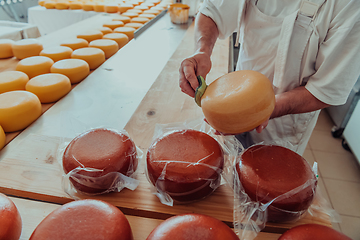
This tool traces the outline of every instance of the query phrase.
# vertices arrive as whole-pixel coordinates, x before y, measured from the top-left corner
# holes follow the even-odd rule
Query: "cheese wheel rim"
[[[71,57],[74,58],[85,60],[89,65],[90,69],[95,69],[105,62],[105,53],[101,49],[92,47],[88,47],[84,48],[81,48],[74,51],[73,52]]]
[[[40,53],[40,56],[45,56],[50,58],[55,62],[56,62],[60,60],[71,58],[71,55],[73,51],[70,47],[64,46],[57,46],[55,47],[47,48],[43,49]]]
[[[51,58],[43,56],[32,56],[34,57],[30,57],[20,60],[22,61],[19,61],[16,67],[16,70],[19,71],[26,73],[30,79],[36,76],[47,73],[50,73],[50,69],[54,62]]]
[[[25,86],[28,81],[29,81],[29,77],[24,73],[20,71],[6,71],[0,73],[0,94],[5,92],[17,90],[25,90]]]
[[[100,39],[92,41],[89,45],[89,47],[95,47],[100,49],[104,51],[105,55],[105,58],[108,58],[115,54],[119,49],[118,43],[116,41],[109,39]]]
[[[87,47],[88,47],[89,42],[86,40],[82,38],[77,38],[69,40],[68,40],[60,44],[62,46],[70,47],[73,51],[80,48]]]
[[[88,63],[85,60],[72,58],[73,59],[68,59],[57,61],[59,62],[54,63],[50,70],[51,70],[51,73],[58,73],[62,74],[66,76],[70,79],[71,83],[74,84],[78,83],[84,79],[88,76],[90,72],[90,68]]]
[[[12,47],[13,53],[15,57],[21,60],[27,58],[27,57],[38,56],[43,49],[43,47],[41,43],[36,39],[21,39],[23,40],[19,40],[13,43]]]

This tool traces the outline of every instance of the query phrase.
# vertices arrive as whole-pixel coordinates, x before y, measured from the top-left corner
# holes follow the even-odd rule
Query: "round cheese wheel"
[[[166,9],[166,7],[162,6],[153,6],[155,7],[151,7],[150,10],[153,10],[162,11]]]
[[[73,52],[71,57],[76,59],[80,59],[84,60],[88,63],[91,70],[95,69],[105,62],[105,54],[101,49],[92,47],[87,47],[85,48],[81,48],[74,51]]]
[[[114,29],[114,33],[122,33],[126,35],[127,35],[129,41],[134,38],[134,33],[136,30],[135,28],[131,27],[121,27]]]
[[[110,21],[105,23],[104,22],[103,27],[107,27],[113,30],[118,27],[123,27],[124,25],[125,24],[121,21]]]
[[[12,48],[14,41],[10,39],[0,39],[0,59],[6,58],[10,58],[14,56]]]
[[[100,200],[87,199],[83,200],[73,201],[64,205],[50,213],[36,228],[32,234],[29,240],[44,240],[48,239],[57,240],[86,240],[90,239],[97,240],[103,239],[110,240],[133,240],[133,237],[130,225],[124,214],[116,207],[106,202]]]
[[[81,2],[70,2],[69,5],[69,9],[74,10],[79,10],[83,8],[81,7],[83,7]]]
[[[121,15],[117,16],[111,20],[116,21],[121,21],[125,24],[130,22],[131,18],[126,16],[122,16]]]
[[[36,76],[47,73],[50,73],[50,69],[54,62],[51,58],[43,56],[33,56],[35,57],[30,57],[23,59],[17,63],[16,68],[17,71],[20,71],[26,73],[30,79]]]
[[[97,12],[105,12],[105,5],[100,3],[96,3],[94,6],[94,11]]]
[[[115,33],[111,33],[104,35],[103,39],[108,39],[116,41],[118,45],[119,49],[120,49],[124,46],[129,42],[129,39],[127,35],[126,34],[114,32]]]
[[[205,215],[192,213],[194,214],[183,214],[171,217],[164,221],[153,230],[147,238],[147,240],[167,240],[171,239],[202,240],[217,240],[221,239],[232,240],[240,240],[231,228],[221,221],[215,218]]]
[[[87,182],[86,186],[74,180],[75,176],[70,179],[76,189],[82,192],[89,193],[100,193],[109,189],[118,176],[110,173],[118,172],[130,177],[137,167],[137,158],[136,147],[133,141],[126,135],[122,133],[107,129],[101,128],[88,131],[78,136],[71,141],[65,150],[63,157],[63,169],[66,174],[78,167],[84,166],[82,167],[97,169],[102,171],[89,171],[81,170],[77,175],[93,177],[93,181]]]
[[[124,13],[128,10],[133,8],[133,5],[129,4],[119,4],[119,9],[118,7],[119,13]]]
[[[341,233],[329,227],[323,225],[315,224],[304,224],[292,228],[280,236],[278,240],[333,240],[350,240],[352,239]]]
[[[138,16],[141,17],[142,17],[150,19],[150,20],[155,18],[157,16],[153,14],[143,14],[143,13]]]
[[[39,0],[38,3],[38,5],[43,6],[44,6],[45,0]]]
[[[273,201],[268,208],[268,221],[275,222],[283,222],[297,219],[309,208],[315,196],[316,187],[317,183],[317,179],[310,166],[305,159],[295,152],[284,147],[273,145],[255,145],[245,150],[241,155],[239,163],[236,166],[236,170],[245,193],[254,201],[259,201],[265,204]],[[292,190],[299,187],[298,191],[288,193]],[[289,196],[278,197],[286,193]]]
[[[133,18],[138,16],[139,14],[132,12],[125,12],[120,15],[122,16],[126,16],[130,18]]]
[[[149,148],[147,152],[147,170],[150,181],[155,186],[162,186],[162,190],[171,196],[175,201],[182,202],[188,202],[201,199],[212,193],[221,179],[221,173],[224,162],[224,158],[222,149],[218,142],[210,136],[203,132],[187,129],[189,130],[180,130],[169,133],[155,140]]]
[[[150,8],[155,6],[155,3],[149,2],[144,2],[139,5],[142,6]]]
[[[4,131],[2,127],[0,125],[0,150],[5,146],[6,142],[6,136]]]
[[[69,7],[69,2],[63,1],[59,1],[61,2],[56,2],[55,4],[55,8],[59,10],[61,10],[68,9]]]
[[[52,74],[53,73],[58,73],[62,74],[66,76],[70,79],[71,83],[74,84],[78,83],[84,79],[89,75],[90,71],[89,65],[85,60],[79,59],[64,59],[66,60],[61,60],[53,64],[50,70]]]
[[[90,41],[89,47],[93,47],[101,49],[105,54],[105,58],[109,58],[116,53],[119,49],[119,47],[116,41],[109,39],[99,39],[91,42]]]
[[[207,121],[211,126],[220,132],[231,134],[243,133],[252,130],[268,119],[272,113],[275,106],[275,97],[271,82],[262,74],[258,72],[250,70],[243,70],[229,73],[217,79],[209,85],[201,99],[201,107]]]
[[[134,9],[138,9],[144,11],[149,9],[151,7],[144,5],[140,4],[142,5],[135,6]]]
[[[22,59],[33,56],[38,56],[43,49],[43,47],[41,43],[38,40],[34,39],[22,39],[13,43],[12,48],[14,56],[19,59]]]
[[[151,9],[143,11],[144,14],[152,14],[157,15],[162,11]]]
[[[110,13],[117,13],[119,9],[119,6],[116,4],[106,4],[105,7],[105,12]]]
[[[148,22],[149,21],[151,20],[149,18],[141,17],[136,17],[131,19],[131,23],[137,23],[144,24]]]
[[[17,90],[25,90],[25,86],[28,81],[29,81],[29,77],[24,73],[19,71],[7,71],[3,72],[0,72],[0,94],[5,92]]]
[[[41,103],[47,103],[56,102],[68,93],[71,89],[71,84],[70,79],[66,76],[61,74],[55,73],[49,73],[47,74],[40,75],[31,79],[26,85],[26,90],[35,94],[39,99]]]
[[[69,39],[59,45],[69,47],[73,50],[80,49],[78,48],[88,47],[88,41],[82,38],[77,38],[73,39]]]
[[[88,30],[78,35],[77,34],[77,38],[81,38],[87,40],[85,41],[90,42],[97,39],[101,39],[103,36],[102,32],[100,30],[96,30],[94,29],[92,30]]]
[[[142,27],[144,24],[139,23],[135,22],[132,22],[125,24],[125,27],[131,27],[136,29],[136,30]]]
[[[50,58],[55,62],[56,62],[60,60],[71,58],[71,55],[73,51],[70,47],[62,46],[55,46],[57,47],[52,47],[43,49],[40,53],[40,56],[45,56]]]
[[[20,214],[17,208],[11,199],[9,198],[5,195],[1,193],[0,194],[0,240],[16,240],[20,239],[20,237],[22,230],[22,222]]]
[[[107,27],[101,27],[97,30],[100,30],[103,34],[104,35],[110,33],[114,32],[113,31],[111,28]]]
[[[18,90],[0,94],[0,124],[5,132],[12,132],[22,130],[28,126],[40,116],[42,112],[41,103],[37,96],[33,93],[26,91]]]
[[[52,1],[45,1],[44,6],[46,9],[55,9],[56,2]]]
[[[89,2],[84,2],[82,8],[84,11],[94,11],[94,4]]]
[[[130,9],[126,11],[129,12],[133,12],[139,14],[141,14],[143,11],[139,9]]]

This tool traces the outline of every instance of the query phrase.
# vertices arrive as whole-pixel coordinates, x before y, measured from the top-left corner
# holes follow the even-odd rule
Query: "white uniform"
[[[219,30],[220,38],[225,38],[231,35],[235,30],[239,33],[240,49],[237,70],[252,69],[263,73],[272,81],[276,95],[302,85],[319,100],[330,105],[340,105],[345,103],[350,92],[360,73],[360,0],[354,0],[291,0],[205,0],[200,10],[201,13],[213,19]],[[270,120],[268,125],[260,135],[255,131],[250,132],[253,141],[286,146],[299,153],[303,153],[316,123],[319,111],[289,115]]]

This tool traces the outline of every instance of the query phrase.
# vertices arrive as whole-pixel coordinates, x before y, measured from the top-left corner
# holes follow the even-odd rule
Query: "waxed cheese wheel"
[[[115,54],[119,49],[119,47],[116,41],[109,39],[98,39],[91,42],[90,41],[89,47],[93,47],[101,49],[105,54],[105,58],[108,58]]]
[[[52,74],[53,73],[58,73],[62,74],[66,76],[70,79],[71,83],[74,84],[78,83],[84,79],[88,76],[90,72],[90,68],[88,63],[84,60],[80,59],[64,59],[66,60],[61,60],[53,64],[50,70]]]
[[[119,8],[117,4],[106,4],[104,8],[105,8],[105,12],[108,13],[117,13],[119,10]]]
[[[150,20],[155,18],[157,16],[153,14],[145,14],[143,13],[138,16],[140,17],[144,17],[150,19]]]
[[[38,40],[34,39],[22,39],[13,43],[12,48],[14,56],[19,59],[22,59],[33,56],[38,56],[43,49],[43,47],[41,43]]]
[[[191,213],[193,214],[183,214],[175,216],[169,218],[164,221],[153,230],[147,238],[147,240],[168,240],[173,239],[200,240],[217,240],[221,239],[228,240],[239,240],[239,239],[232,229],[224,223],[216,218],[201,214]]]
[[[132,22],[125,24],[125,27],[131,27],[137,29],[141,28],[144,24],[135,22]]]
[[[119,8],[118,9],[119,13],[124,13],[128,10],[133,8],[133,5],[129,4],[119,4]]]
[[[89,2],[84,2],[86,3],[83,3],[82,9],[85,11],[94,11],[94,4]]]
[[[45,1],[44,6],[46,9],[55,9],[56,2],[52,1]]]
[[[17,90],[25,90],[25,86],[28,81],[29,81],[29,77],[24,73],[19,71],[6,71],[0,73],[0,94],[5,92]]]
[[[43,6],[44,6],[45,0],[39,0],[38,3],[38,5]]]
[[[74,51],[73,52],[71,57],[76,59],[80,59],[84,60],[88,63],[91,70],[95,69],[105,62],[105,54],[101,49],[92,47],[87,47],[85,48],[81,48]]]
[[[60,44],[62,46],[70,47],[73,50],[80,49],[78,48],[88,47],[88,41],[82,38],[76,38],[74,39],[69,39]]]
[[[141,17],[134,17],[136,18],[132,18],[131,21],[133,23],[137,23],[144,24],[148,22],[149,21],[151,20],[149,18]]]
[[[114,32],[115,33],[111,33],[104,35],[103,39],[108,39],[116,41],[118,45],[119,49],[120,49],[124,46],[129,42],[129,39],[127,35],[126,34]]]
[[[162,11],[158,10],[151,9],[143,11],[144,14],[152,14],[157,15]]]
[[[19,71],[26,73],[30,79],[36,76],[47,73],[50,73],[50,69],[54,62],[51,58],[43,56],[33,56],[35,57],[30,57],[23,59],[19,61],[16,67],[16,70]]]
[[[181,202],[188,202],[204,198],[213,192],[216,188],[221,178],[221,173],[224,162],[224,158],[222,148],[216,140],[207,134],[196,130],[186,129],[188,130],[179,130],[168,133],[158,138],[152,143],[147,152],[147,170],[149,179],[154,186],[162,186],[161,191],[165,192],[171,196],[174,201]]]
[[[94,11],[97,12],[105,12],[105,5],[104,4],[96,3],[94,6]]]
[[[107,27],[101,27],[97,30],[100,30],[103,34],[104,35],[110,33],[114,32],[113,31],[111,28]]]
[[[60,60],[71,58],[71,55],[73,51],[70,47],[62,46],[55,46],[57,47],[52,47],[43,49],[40,53],[40,56],[45,56],[50,58],[55,62],[56,62]]]
[[[139,6],[135,6],[134,9],[138,9],[144,11],[149,9],[151,7],[143,5],[137,5]]]
[[[13,57],[14,56],[12,48],[14,41],[10,39],[0,39],[0,59]]]
[[[56,2],[55,5],[55,9],[61,10],[68,9],[69,7],[69,2],[63,1],[58,1],[60,2]]]
[[[114,29],[114,33],[122,33],[128,36],[128,39],[129,41],[134,38],[134,33],[136,30],[135,28],[131,27],[121,27]]]
[[[26,84],[26,90],[35,94],[39,99],[41,103],[47,103],[56,102],[68,93],[71,89],[71,83],[68,77],[64,75],[56,73],[50,73],[46,74],[40,75],[33,78]]]
[[[125,24],[130,22],[131,18],[126,16],[122,16],[120,15],[115,17],[111,20],[116,21],[121,21]]]
[[[139,9],[130,9],[126,11],[129,12],[133,12],[139,14],[141,14],[143,11]]]
[[[20,237],[22,230],[22,222],[20,214],[17,208],[12,200],[5,195],[1,193],[0,194],[0,240],[16,240],[20,239]]]
[[[62,158],[64,171],[66,174],[74,169],[81,166],[98,170],[100,171],[89,171],[81,170],[78,175],[82,176],[87,176],[96,178],[92,182],[85,185],[73,180],[74,177],[70,179],[76,189],[82,192],[89,193],[100,193],[109,189],[112,185],[117,176],[110,173],[117,172],[130,176],[137,169],[137,158],[136,147],[133,141],[128,136],[123,133],[103,128],[98,128],[86,132],[73,139],[66,148]]]
[[[121,21],[110,21],[105,23],[104,22],[103,27],[108,27],[112,29],[113,30],[118,27],[123,27],[124,25],[125,24]]]
[[[268,119],[272,113],[275,106],[275,97],[271,82],[262,74],[258,72],[250,70],[243,70],[229,73],[222,76],[211,83],[207,88],[201,99],[201,107],[207,121],[212,127],[222,133],[235,134],[246,132],[252,130]]]
[[[94,29],[92,30],[88,30],[82,33],[77,35],[77,38],[81,38],[87,40],[85,41],[90,42],[97,39],[101,39],[103,36],[102,32],[100,30],[96,30]]]
[[[6,136],[4,131],[2,127],[0,125],[0,150],[5,146],[6,142]]]
[[[268,208],[268,221],[275,222],[283,222],[298,219],[310,206],[315,196],[317,183],[317,179],[310,166],[304,158],[295,152],[287,148],[274,145],[254,145],[243,152],[240,157],[240,161],[236,165],[236,169],[242,186],[246,194],[254,201],[259,201],[265,204],[272,202]],[[285,193],[287,197],[277,198]],[[295,192],[288,193],[297,188]]]
[[[30,240],[82,240],[100,240],[104,239],[109,240],[133,240],[133,237],[130,225],[124,214],[116,207],[104,201],[91,199],[81,200],[73,201],[62,206],[52,212],[39,224],[31,235]]]
[[[130,18],[133,18],[138,16],[139,14],[138,13],[130,12],[126,12],[122,13],[122,16],[126,16]]]
[[[40,116],[42,112],[41,103],[37,96],[33,93],[26,91],[18,90],[0,94],[0,124],[5,132],[12,132],[22,130],[28,126]]]
[[[82,5],[84,5],[80,2],[70,2],[69,5],[69,9],[73,10],[77,10],[82,9]]]
[[[297,226],[296,226],[287,231],[278,238],[278,240],[351,240],[351,238],[346,236],[346,235],[331,228],[327,226],[316,224],[305,224]]]

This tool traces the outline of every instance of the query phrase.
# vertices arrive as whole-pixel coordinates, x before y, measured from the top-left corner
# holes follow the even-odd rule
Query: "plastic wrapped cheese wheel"
[[[20,237],[22,230],[22,222],[20,214],[17,208],[11,199],[9,198],[5,195],[1,193],[0,194],[0,240],[16,240],[20,239]]]
[[[218,187],[224,162],[224,158],[222,148],[216,140],[207,134],[196,130],[187,129],[183,130],[174,131],[164,135],[154,141],[149,148],[147,152],[147,171],[150,182],[162,192],[167,193],[174,201],[181,202],[189,202],[204,198],[213,192]]]
[[[314,199],[317,183],[317,179],[310,166],[305,159],[295,152],[284,147],[273,145],[254,145],[243,152],[240,157],[240,161],[236,165],[236,170],[244,192],[249,196],[252,201],[259,201],[264,204],[271,203],[268,209],[268,221],[275,222],[283,222],[298,219],[309,207]]]
[[[73,50],[80,49],[78,48],[88,47],[88,41],[82,38],[74,38],[76,39],[71,39],[67,40],[59,45],[69,47]]]
[[[0,94],[5,92],[17,90],[25,90],[25,86],[28,81],[29,81],[29,77],[24,73],[19,71],[5,71],[0,73]]]
[[[99,200],[88,199],[84,200],[73,201],[64,205],[50,213],[36,228],[31,235],[30,240],[82,240],[89,240],[87,239],[98,240],[102,239],[111,240],[133,240],[133,237],[130,225],[124,214],[116,207],[106,202]]]
[[[13,91],[0,94],[0,124],[5,132],[12,132],[22,130],[28,126],[40,116],[42,112],[41,103],[37,96],[31,92],[19,90],[17,91]]]
[[[81,48],[74,51],[73,52],[71,57],[76,59],[80,59],[84,60],[88,63],[91,70],[95,69],[105,62],[105,54],[101,49],[92,47],[87,47],[85,48]]]
[[[51,70],[50,68],[51,73],[58,73],[62,74],[66,76],[70,79],[71,83],[74,84],[78,83],[88,76],[90,72],[89,64],[84,60],[80,59],[65,59],[57,62],[52,65]]]
[[[79,167],[83,168],[75,175],[70,175],[71,182],[78,191],[91,194],[96,193],[102,193],[108,191],[118,179],[117,173],[120,173],[126,176],[131,176],[135,171],[137,167],[137,158],[136,147],[134,143],[126,134],[119,132],[103,128],[98,128],[86,132],[73,139],[67,147],[63,155],[63,169],[66,174]],[[82,176],[89,177],[92,180],[82,181]]]
[[[103,39],[108,39],[116,41],[118,45],[119,49],[120,49],[124,46],[129,42],[129,39],[127,35],[122,33],[114,32],[115,33],[111,33],[104,35]]]
[[[39,99],[41,103],[49,103],[57,101],[70,92],[71,88],[71,83],[68,77],[64,75],[56,73],[50,73],[37,76],[28,81],[26,85],[26,90],[35,94]]]
[[[128,39],[129,41],[134,38],[134,33],[136,30],[135,28],[131,27],[121,27],[114,29],[114,33],[122,33],[128,36]]]
[[[221,239],[232,240],[239,240],[239,239],[231,228],[221,221],[215,218],[206,215],[200,214],[183,214],[169,218],[156,227],[150,234],[147,238],[147,240],[167,240],[171,239],[202,240],[217,240]]]
[[[15,57],[21,60],[22,59],[33,56],[38,56],[43,49],[43,47],[41,43],[38,40],[34,39],[21,39],[23,40],[16,41],[12,46],[13,53]]]
[[[29,79],[30,79],[36,76],[47,73],[50,73],[50,69],[54,62],[51,58],[43,56],[33,56],[35,57],[30,57],[23,59],[19,61],[16,67],[16,70],[19,71],[23,72],[28,75]]]
[[[98,48],[104,51],[105,55],[105,58],[108,58],[115,54],[119,49],[119,47],[116,41],[109,39],[100,39],[90,42],[89,47],[93,47]]]
[[[275,97],[271,82],[262,74],[258,72],[250,70],[243,70],[229,73],[224,75],[213,82],[207,87],[205,92],[201,99],[201,107],[206,119],[211,126],[220,132],[224,133],[233,134],[241,133],[249,131],[257,127],[269,118],[272,113],[275,106]]]
[[[55,46],[57,47],[52,47],[43,49],[40,53],[40,56],[45,56],[50,58],[55,62],[59,61],[60,60],[71,58],[71,55],[73,51],[70,47],[64,46]]]
[[[13,57],[14,56],[12,48],[14,41],[10,39],[0,39],[0,59]]]
[[[329,227],[323,225],[315,224],[304,224],[294,227],[287,231],[278,238],[278,240],[333,240],[350,240],[352,239],[341,233]]]
[[[101,39],[103,36],[102,32],[100,30],[92,29],[93,30],[88,30],[77,35],[77,38],[81,38],[84,39],[88,42],[90,42],[97,39]]]

